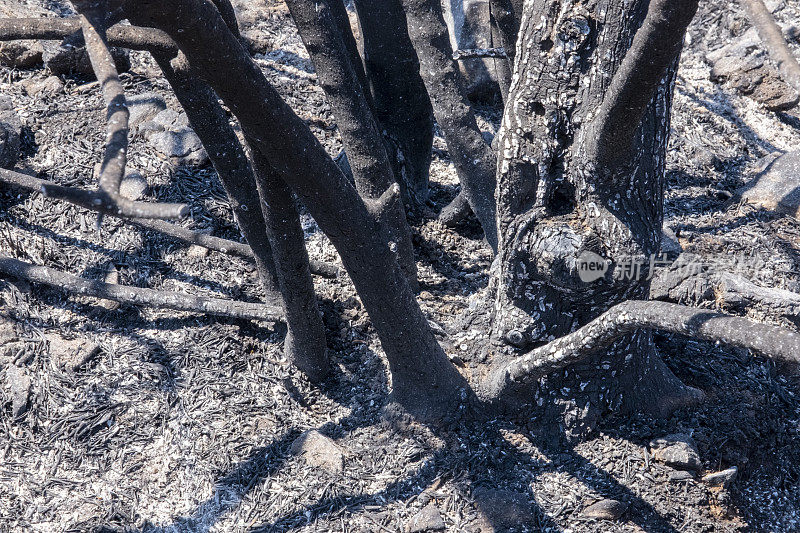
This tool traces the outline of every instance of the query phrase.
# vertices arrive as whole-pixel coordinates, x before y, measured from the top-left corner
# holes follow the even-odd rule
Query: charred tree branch
[[[276,306],[210,298],[129,286],[124,286],[85,279],[47,267],[30,264],[4,255],[0,255],[0,273],[30,282],[42,284],[61,289],[70,293],[110,300],[130,305],[141,305],[158,309],[169,309],[236,318],[280,322],[284,320],[282,311]]]
[[[77,32],[81,29],[80,19],[75,18],[40,18],[0,19],[0,41],[31,39],[52,40],[58,40],[63,39]],[[157,29],[116,24],[107,29],[106,33],[107,41],[110,46],[127,48],[137,50],[156,51],[173,56],[178,52],[177,46],[165,32]]]
[[[588,158],[602,167],[608,167],[626,160],[631,151],[634,137],[646,109],[668,68],[680,53],[686,30],[697,9],[698,0],[653,0],[649,6],[648,12],[642,25],[635,35],[631,46],[613,77],[596,117],[588,130],[585,142]]]
[[[516,384],[529,383],[571,365],[587,359],[601,350],[609,347],[617,340],[638,329],[658,330],[755,350],[766,356],[785,362],[800,363],[800,334],[789,330],[752,321],[748,319],[681,305],[654,301],[638,301],[630,300],[617,305],[576,331],[535,349],[496,370],[488,382],[488,395],[494,398],[502,396],[505,390]]]
[[[453,60],[462,60],[474,58],[508,58],[505,48],[501,47],[496,47],[494,48],[457,49],[452,53]]]
[[[463,79],[453,58],[453,53],[439,0],[403,0],[409,33],[420,60],[420,72],[430,95],[435,117],[443,132],[450,156],[457,171],[462,190],[482,226],[489,245],[496,253],[498,244],[495,197],[495,181],[496,159],[494,153],[482,136],[466,94]]]
[[[137,20],[167,30],[193,65],[238,118],[250,146],[272,166],[279,177],[292,188],[338,251],[378,334],[392,370],[393,396],[412,413],[423,418],[437,418],[450,412],[465,400],[466,383],[438,344],[387,242],[386,233],[372,217],[361,198],[307,126],[281,98],[246,51],[227,29],[213,5],[203,0],[176,0],[166,4],[152,0],[141,0],[136,3]]]
[[[107,107],[107,132],[104,155],[98,180],[100,190],[112,198],[118,195],[121,182],[124,176],[127,159],[129,113],[123,87],[120,81],[115,63],[106,39],[105,12],[101,9],[82,9],[83,2],[76,2],[76,7],[83,11],[80,20],[87,52],[96,77],[100,83],[102,95]]]
[[[237,256],[251,261],[255,260],[254,253],[249,245],[198,232],[173,224],[156,219],[136,218],[125,217],[114,211],[102,211],[100,206],[91,201],[78,203],[69,198],[61,198],[69,203],[97,212],[121,219],[130,224],[165,235],[185,244],[196,245],[222,253]],[[0,181],[23,190],[43,193],[44,188],[57,187],[55,183],[5,169],[0,169]],[[327,278],[334,278],[338,276],[338,268],[332,264],[314,260],[310,260],[310,268],[312,273]]]
[[[395,183],[394,175],[384,144],[380,129],[361,84],[357,72],[329,5],[335,4],[341,0],[324,0],[312,3],[304,0],[287,0],[287,4],[300,34],[313,62],[319,80],[333,111],[358,192],[366,202],[375,201]],[[386,225],[390,239],[396,246],[399,263],[413,289],[418,287],[412,240],[402,203],[396,202],[384,206],[387,210],[381,216],[382,223]]]

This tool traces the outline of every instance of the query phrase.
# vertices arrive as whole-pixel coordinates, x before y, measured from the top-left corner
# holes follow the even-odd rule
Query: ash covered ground
[[[524,427],[501,421],[435,435],[423,428],[393,429],[380,418],[390,386],[379,343],[346,273],[335,279],[315,278],[336,373],[322,388],[309,385],[282,357],[282,329],[267,324],[121,306],[0,277],[0,326],[23,340],[0,348],[0,531],[159,531],[404,531],[421,524],[453,531],[794,531],[800,529],[800,389],[798,379],[755,354],[664,335],[656,337],[663,358],[680,379],[706,393],[706,403],[663,420],[611,417],[590,438],[573,447],[551,448],[537,438],[536,419]],[[770,154],[800,147],[798,108],[778,112],[723,80],[713,80],[707,54],[743,37],[749,28],[745,18],[724,2],[704,2],[691,28],[676,84],[666,200],[666,224],[684,251],[710,257],[743,253],[756,259],[748,276],[761,284],[800,292],[800,223],[791,217],[736,201],[734,194]],[[0,187],[0,250],[21,259],[98,280],[113,275],[121,284],[252,301],[262,297],[255,269],[244,260],[184,245],[108,218],[96,229],[94,215],[82,209]],[[35,90],[50,74],[39,67],[16,69],[0,68],[0,93],[10,97],[24,127],[20,168],[62,184],[91,188],[105,133],[102,100],[97,85],[79,76],[60,76],[62,87]],[[429,214],[413,221],[421,288],[419,302],[432,322],[442,327],[441,343],[455,359],[486,333],[464,326],[463,317],[484,297],[491,255],[475,223],[450,230],[435,221],[435,215],[457,192],[457,179],[441,136],[436,136]],[[239,3],[239,18],[265,74],[334,156],[341,150],[334,121],[285,6],[270,0]],[[185,226],[240,241],[224,192],[210,166],[172,160],[144,135],[135,134],[130,145],[130,166],[147,178],[146,199],[189,202],[193,213]],[[172,110],[181,110],[152,60],[135,51],[123,80],[128,96],[157,93]],[[699,458],[699,471],[674,468],[655,458],[650,442],[674,433],[689,436]],[[310,257],[341,265],[334,249],[309,216],[303,215]],[[2,16],[69,11],[57,1],[4,2]],[[25,416],[14,420],[11,375],[29,381]],[[298,436],[315,429],[322,462],[296,454]],[[625,512],[613,519],[594,518],[587,507],[606,498],[618,501]],[[777,19],[785,25],[800,20],[798,2],[771,3]],[[712,487],[701,476],[734,467],[738,476],[726,488]],[[482,128],[495,132],[499,113],[491,104],[479,106]],[[756,307],[747,312],[758,319],[796,327],[791,321]],[[715,308],[713,298],[698,305]]]

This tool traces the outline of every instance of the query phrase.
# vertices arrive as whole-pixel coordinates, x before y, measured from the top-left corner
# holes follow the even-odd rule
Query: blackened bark
[[[174,58],[154,52],[154,57],[186,113],[191,125],[203,144],[226,192],[237,223],[253,254],[262,284],[268,299],[278,301],[281,296],[270,244],[264,226],[264,220],[251,165],[224,111],[218,103],[216,95],[210,87],[190,71],[188,63],[182,53]]]
[[[159,291],[151,289],[106,283],[95,280],[89,280],[44,266],[34,265],[0,254],[0,273],[31,282],[42,284],[66,291],[70,293],[110,300],[131,305],[141,305],[158,309],[169,309],[201,313],[218,316],[278,322],[283,320],[282,310],[275,305],[251,303],[195,296],[176,292]]]
[[[627,80],[647,93],[636,97],[645,104],[638,113],[625,114],[626,127],[634,132],[624,163],[610,167],[587,150],[595,140],[588,127],[609,94],[615,94],[611,81],[626,57],[637,30],[659,24],[663,2],[606,0],[591,5],[575,0],[538,0],[526,3],[516,50],[515,71],[498,141],[498,218],[501,256],[495,261],[492,283],[494,301],[493,336],[524,350],[556,339],[593,320],[614,305],[629,299],[645,299],[649,293],[648,267],[651,254],[658,253],[663,219],[664,166],[671,97],[679,47],[692,12],[692,1],[676,3],[671,22],[659,30],[667,53],[654,55],[666,59],[650,69],[630,73]],[[613,346],[590,359],[569,367],[528,388],[526,394],[544,406],[544,419],[573,428],[575,436],[592,427],[600,413],[608,409],[633,408],[663,415],[665,406],[675,406],[699,396],[672,376],[655,353],[649,332],[635,331],[617,340]],[[592,253],[611,264],[603,278],[585,283],[578,277],[581,261]],[[642,273],[627,279],[622,275],[625,264],[643,264]],[[645,23],[649,7],[655,11]]]
[[[309,269],[309,260],[304,240],[304,234],[292,192],[259,150],[252,150],[256,172],[258,192],[262,200],[264,219],[272,247],[273,257],[284,304],[288,329],[284,349],[287,358],[291,361],[313,381],[320,381],[330,372],[324,326]],[[248,138],[248,144],[253,145]]]
[[[241,36],[234,8],[233,7],[229,0],[212,0],[217,9],[225,22],[228,28],[237,38],[241,39]]]
[[[366,200],[376,200],[396,182],[393,171],[385,149],[383,139],[340,32],[329,5],[340,3],[339,0],[287,0],[287,4],[303,41],[315,66],[318,79],[332,108],[358,192]],[[391,205],[390,211],[380,217],[386,222],[391,241],[396,248],[399,263],[407,277],[412,288],[416,290],[418,285],[413,246],[402,203],[398,202]]]
[[[374,113],[374,104],[370,90],[370,86],[366,73],[363,61],[350,23],[350,19],[345,6],[344,0],[329,0],[330,11],[347,52],[351,64],[360,83],[361,90],[367,99],[371,108]]]
[[[355,3],[364,41],[364,63],[378,121],[393,147],[394,153],[390,153],[405,201],[414,209],[421,207],[428,198],[428,184],[433,138],[433,114],[429,97],[419,71],[419,62],[406,30],[406,18],[399,0],[356,0]]]
[[[251,148],[267,161],[281,178],[292,188],[337,249],[379,336],[392,372],[393,398],[410,412],[422,418],[437,418],[451,415],[464,400],[466,383],[439,346],[389,246],[385,229],[371,214],[361,198],[302,120],[297,117],[266,80],[263,74],[231,33],[227,31],[219,14],[202,0],[177,0],[168,6],[156,1],[139,1],[137,10],[149,25],[154,25],[168,32],[187,56],[193,67],[197,68],[238,118]]]
[[[505,50],[509,62],[513,67],[516,47],[517,35],[519,31],[523,4],[522,0],[490,0],[491,19],[497,29],[498,34],[500,38],[500,44]]]
[[[489,145],[485,142],[477,125],[475,117],[467,97],[462,77],[454,60],[447,29],[439,0],[403,0],[408,26],[408,31],[420,61],[420,72],[430,95],[435,117],[443,133],[463,191],[473,211],[483,227],[486,238],[493,250],[497,251],[497,230],[495,218],[495,176],[496,158]]]
[[[320,381],[328,375],[328,362],[324,328],[316,300],[302,228],[293,198],[283,182],[273,176],[273,171],[265,164],[260,164],[256,175],[213,90],[192,71],[184,55],[171,59],[158,55],[154,56],[187,114],[193,128],[203,143],[227,193],[240,229],[251,247],[268,300],[283,301],[288,331],[284,344],[284,351],[288,359],[312,381]]]
[[[81,29],[80,21],[78,17],[70,18],[50,18],[36,19],[30,18],[8,19],[0,19],[0,41],[26,39],[61,40],[74,34]],[[167,34],[157,29],[116,24],[107,29],[106,35],[110,46],[121,47],[137,50],[158,51],[162,53],[175,55],[178,51],[176,45]]]

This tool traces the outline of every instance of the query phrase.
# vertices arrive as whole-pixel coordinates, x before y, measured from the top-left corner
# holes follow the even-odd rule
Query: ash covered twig
[[[88,280],[44,266],[34,265],[0,254],[0,272],[18,279],[46,285],[64,290],[70,293],[110,300],[131,305],[141,305],[161,309],[169,309],[236,318],[280,322],[284,320],[282,310],[278,306],[201,297],[179,293],[106,283],[94,280]]]
[[[0,41],[33,39],[50,40],[60,40],[76,33],[81,29],[80,20],[76,17],[70,18],[48,18],[36,19],[32,18],[0,19]],[[173,55],[177,54],[178,50],[174,42],[166,33],[158,29],[116,24],[107,29],[106,35],[108,44],[112,46],[140,50],[156,51]]]
[[[452,53],[453,60],[462,60],[474,58],[508,58],[504,47],[496,47],[492,48],[459,49]]]
[[[99,174],[99,188],[112,198],[118,196],[121,182],[124,176],[127,160],[129,112],[122,84],[119,77],[115,63],[107,42],[103,10],[95,10],[87,9],[80,18],[86,49],[94,72],[101,85],[101,91],[107,107],[107,132],[104,155]],[[81,4],[76,2],[76,7]]]
[[[762,0],[740,0],[741,5],[747,13],[751,23],[755,26],[756,30],[770,57],[776,64],[782,77],[796,92],[800,93],[800,65],[789,48],[780,28]]]
[[[254,261],[254,255],[252,250],[248,245],[199,232],[160,220],[143,218],[132,218],[124,216],[113,210],[105,210],[105,204],[93,202],[98,193],[87,191],[80,191],[86,194],[75,194],[68,197],[57,198],[79,206],[100,213],[119,218],[130,224],[165,235],[183,243],[197,245],[208,249]],[[48,196],[43,191],[61,187],[54,183],[6,169],[0,169],[0,181],[17,188],[33,192],[40,192]],[[310,269],[313,274],[328,278],[334,278],[338,276],[338,269],[335,265],[320,261],[310,260]],[[173,204],[155,204],[163,206]]]
[[[755,350],[766,356],[786,362],[800,363],[800,334],[786,329],[756,322],[744,318],[677,304],[653,301],[636,301],[632,300],[616,305],[602,315],[574,332],[532,350],[521,357],[503,366],[494,373],[489,384],[489,394],[496,399],[506,388],[516,383],[529,383],[571,365],[587,359],[627,334],[639,329],[658,330]]]

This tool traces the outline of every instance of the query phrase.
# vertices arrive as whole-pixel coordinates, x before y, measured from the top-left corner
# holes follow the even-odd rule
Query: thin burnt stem
[[[140,305],[160,309],[168,309],[193,312],[209,315],[275,322],[282,322],[284,318],[281,310],[278,306],[202,297],[178,293],[114,284],[93,280],[89,280],[48,267],[31,264],[0,254],[0,273],[33,283],[41,284],[60,289],[69,293],[115,301],[130,305]]]

